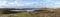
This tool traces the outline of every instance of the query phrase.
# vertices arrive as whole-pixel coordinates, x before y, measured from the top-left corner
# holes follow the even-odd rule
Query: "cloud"
[[[47,2],[42,2],[44,7],[49,8],[60,8],[60,0],[44,0]]]
[[[28,7],[34,8],[38,8],[42,7],[42,4],[39,2],[25,2],[22,0],[20,1],[16,0],[13,2],[9,2],[8,0],[8,2],[5,0],[4,1],[0,1],[0,7],[12,8],[20,8],[18,7],[23,8],[30,8]]]

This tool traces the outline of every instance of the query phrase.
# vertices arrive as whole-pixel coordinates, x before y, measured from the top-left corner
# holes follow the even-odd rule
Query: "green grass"
[[[21,13],[9,14],[0,14],[0,16],[1,16],[5,15],[9,17],[34,17],[32,16],[27,12],[21,12]]]
[[[57,16],[55,17],[60,17],[60,15],[60,14],[58,14],[52,13],[54,14],[48,13],[50,14],[46,13],[40,13],[40,15],[32,15],[27,12],[21,12],[21,13],[9,14],[1,14],[0,12],[0,16],[3,16],[4,15],[8,17],[38,17],[36,16],[45,17],[54,17]],[[59,15],[59,16],[58,16],[58,15]]]

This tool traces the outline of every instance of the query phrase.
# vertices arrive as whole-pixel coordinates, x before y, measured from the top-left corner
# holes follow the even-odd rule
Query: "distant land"
[[[41,8],[0,8],[1,9],[10,9],[21,10],[39,10]]]

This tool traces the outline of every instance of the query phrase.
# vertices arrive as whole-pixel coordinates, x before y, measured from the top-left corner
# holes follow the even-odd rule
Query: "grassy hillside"
[[[60,9],[54,9],[52,13],[51,10],[45,9],[41,10],[43,11],[37,11],[29,13],[30,12],[22,12],[18,13],[8,14],[2,14],[0,11],[0,17],[60,17]],[[57,11],[58,11],[58,12],[57,13]]]
[[[3,16],[4,15],[8,17],[34,17],[32,16],[27,12],[21,12],[23,13],[19,13],[11,14],[3,14],[1,15],[0,13],[0,16]]]

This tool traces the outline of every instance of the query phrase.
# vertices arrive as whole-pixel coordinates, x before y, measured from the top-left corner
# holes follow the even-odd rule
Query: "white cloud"
[[[55,4],[60,4],[60,2],[55,2]]]
[[[8,7],[9,8],[14,7],[15,8],[21,6],[19,7],[24,6],[30,6],[28,7],[32,6],[30,7],[36,7],[41,5],[41,6],[43,5],[39,3],[41,2],[21,2],[22,0],[19,2],[17,1],[13,2],[9,3],[11,2],[1,1],[0,2],[0,7]]]

